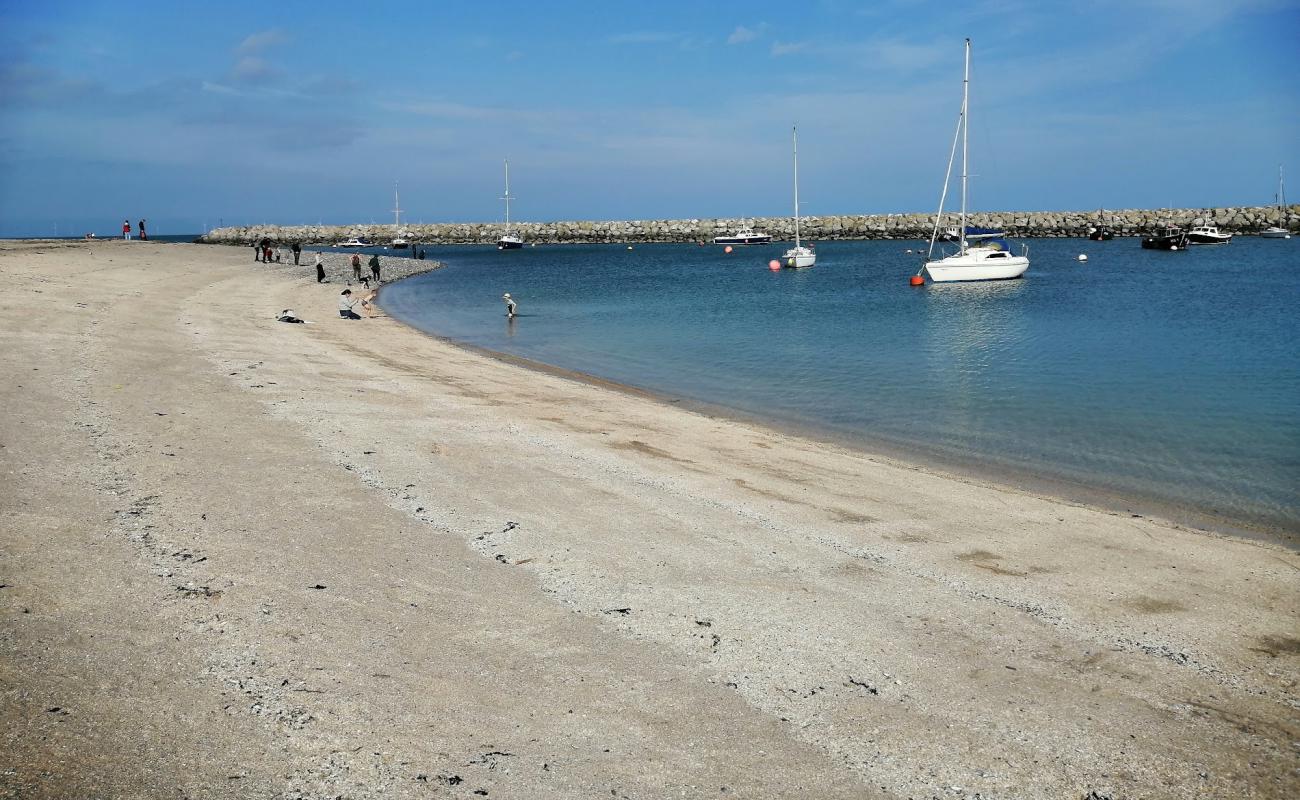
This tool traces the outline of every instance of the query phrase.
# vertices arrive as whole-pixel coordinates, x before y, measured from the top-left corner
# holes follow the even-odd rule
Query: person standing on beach
[[[299,261],[302,248],[298,241],[294,241],[291,246],[295,265],[299,265]]]
[[[271,242],[268,237],[263,237],[260,243],[262,255],[262,261],[265,263],[271,263],[272,258],[271,249]]]
[[[506,306],[506,314],[508,318],[513,319],[516,315],[516,303],[509,293],[504,293],[502,298]]]
[[[258,242],[255,240],[251,243],[255,253],[255,262],[261,262],[261,248]]]
[[[352,309],[356,302],[352,297],[351,289],[344,289],[340,295],[339,304],[339,313],[340,317],[346,319],[358,320],[362,318]]]
[[[318,252],[315,256],[315,265],[317,278],[317,282],[321,283],[325,282],[325,272],[322,254]]]
[[[351,257],[351,265],[354,275],[355,280],[360,281],[361,279],[361,263],[359,255],[354,253]]]
[[[139,240],[143,241],[147,241],[148,239],[146,231],[146,220],[141,219],[138,223]]]
[[[124,220],[123,227],[123,234],[124,240],[130,240],[131,236],[131,226],[128,220]]]
[[[374,282],[378,285],[380,278],[380,261],[377,254],[372,254],[368,264],[371,271]]]

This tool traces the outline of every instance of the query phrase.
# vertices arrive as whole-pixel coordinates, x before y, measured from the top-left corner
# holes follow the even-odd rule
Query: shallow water
[[[490,246],[427,246],[428,256],[449,266],[385,288],[383,302],[390,314],[430,333],[854,442],[889,444],[936,458],[1156,501],[1238,524],[1300,531],[1300,359],[1294,304],[1300,296],[1300,242],[1239,237],[1231,245],[1173,253],[1141,250],[1138,241],[1030,240],[1031,269],[1021,281],[909,287],[920,256],[903,252],[920,242],[821,242],[817,267],[800,272],[767,269],[783,245],[738,248],[728,256],[719,247],[686,245],[547,245],[503,253]],[[506,321],[500,295],[507,290],[519,301],[519,319]]]

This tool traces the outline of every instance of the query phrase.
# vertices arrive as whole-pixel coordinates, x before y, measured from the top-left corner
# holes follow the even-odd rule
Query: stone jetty
[[[969,224],[1006,230],[1009,235],[1019,237],[1082,237],[1094,226],[1106,226],[1119,236],[1134,236],[1166,224],[1186,226],[1210,224],[1230,233],[1253,234],[1275,224],[1300,233],[1300,206],[1194,209],[1008,212],[970,214]],[[710,242],[716,236],[727,234],[747,223],[779,240],[793,239],[792,220],[787,217],[760,218],[712,218],[664,220],[514,222],[510,228],[528,243],[569,243]],[[815,216],[802,218],[802,234],[812,240],[857,239],[927,239],[934,225],[935,214],[900,214]],[[267,237],[275,241],[332,244],[357,236],[378,245],[387,244],[398,231],[390,224],[332,226],[287,226],[261,225],[215,228],[197,241],[218,244],[245,244]],[[403,225],[399,232],[408,239],[429,244],[479,244],[495,242],[504,232],[503,223],[444,223]],[[945,215],[944,226],[957,224],[955,215]]]

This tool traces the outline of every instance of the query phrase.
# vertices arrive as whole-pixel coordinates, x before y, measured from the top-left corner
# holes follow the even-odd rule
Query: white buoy
[[[1085,262],[1089,259],[1088,258],[1086,254],[1079,254],[1076,259],[1080,262]]]

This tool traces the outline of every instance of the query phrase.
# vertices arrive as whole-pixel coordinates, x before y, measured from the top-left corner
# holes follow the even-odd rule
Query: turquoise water
[[[1235,524],[1300,531],[1300,351],[1295,314],[1300,292],[1300,241],[1239,238],[1229,245],[1173,253],[1141,250],[1138,241],[1030,240],[1031,269],[1021,281],[909,287],[919,242],[822,242],[813,270],[772,272],[766,267],[782,245],[737,248],[731,256],[710,245],[548,245],[503,253],[487,246],[426,247],[447,268],[386,287],[382,303],[392,315],[430,333],[861,445],[885,446],[962,466],[978,475],[1018,475],[1128,498],[1140,498]],[[509,290],[519,303],[520,318],[506,321],[500,295]]]

